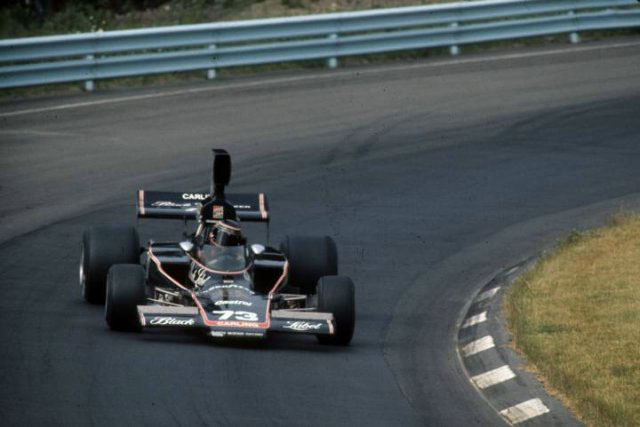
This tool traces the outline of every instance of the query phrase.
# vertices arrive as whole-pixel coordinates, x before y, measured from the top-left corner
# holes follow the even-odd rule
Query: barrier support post
[[[456,56],[460,54],[460,50],[458,45],[451,45],[449,48],[449,52],[451,56]],[[458,22],[454,22],[450,24],[450,26],[455,33],[458,26]]]
[[[212,80],[216,78],[216,69],[214,68],[207,70],[207,78],[208,80]],[[215,60],[215,56],[216,44],[210,44],[209,47],[213,54]]]
[[[569,36],[569,39],[570,43],[575,44],[579,43],[580,41],[580,37],[578,33],[576,32],[571,32]],[[574,17],[575,15],[575,11],[572,10],[568,12],[568,14],[570,17]]]
[[[328,58],[326,63],[328,68],[333,69],[337,68],[338,63],[336,57],[330,57],[332,58]],[[332,33],[327,37],[331,40],[337,40],[338,36],[337,33]]]
[[[87,80],[85,81],[84,82],[84,90],[88,92],[90,92],[94,91],[95,87],[95,85],[94,80]],[[95,55],[85,55],[85,60],[89,61],[93,61],[95,57],[93,56]]]

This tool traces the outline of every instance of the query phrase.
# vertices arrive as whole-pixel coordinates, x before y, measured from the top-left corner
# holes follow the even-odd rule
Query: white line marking
[[[495,345],[492,336],[488,335],[472,342],[468,344],[461,349],[464,357],[468,357],[491,348],[495,347]]]
[[[73,137],[82,136],[84,135],[73,133],[66,133],[45,131],[33,130],[27,129],[22,130],[0,130],[0,135],[15,135],[19,136],[24,135],[42,136],[49,137],[47,136],[56,137]]]
[[[479,389],[484,389],[489,387],[503,382],[513,378],[516,376],[507,364],[501,367],[475,376],[471,378],[471,379]]]
[[[500,411],[500,414],[509,420],[512,424],[516,424],[551,411],[544,405],[540,399],[535,398],[511,407]]]
[[[472,316],[468,317],[462,325],[461,328],[462,329],[484,322],[487,320],[487,313],[486,311],[479,314]]]
[[[527,58],[571,53],[640,46],[640,41],[596,46],[574,47],[536,52],[519,53],[489,56],[480,58],[473,58],[450,60],[444,60],[439,62],[397,66],[389,66],[373,69],[355,69],[344,71],[336,71],[312,74],[306,74],[301,76],[269,79],[259,81],[235,83],[194,88],[168,91],[98,100],[65,104],[0,113],[0,117],[7,117],[30,114],[117,103],[143,100],[187,94],[201,93],[239,88],[266,86],[281,83],[291,83],[299,81],[318,79],[332,79],[357,75],[363,75],[376,74],[396,71],[429,68],[437,68],[451,65],[470,64],[499,61],[503,60]]]
[[[504,274],[509,275],[510,275],[519,269],[519,268],[520,267],[517,266],[513,267]]]
[[[482,293],[478,295],[478,297],[474,300],[477,302],[483,301],[487,299],[491,298],[499,291],[500,287],[501,286],[496,286],[498,287],[493,288]]]

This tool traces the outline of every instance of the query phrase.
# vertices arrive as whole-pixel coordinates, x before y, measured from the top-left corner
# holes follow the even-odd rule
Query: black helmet
[[[217,222],[211,229],[208,236],[208,239],[211,244],[221,246],[238,246],[244,244],[244,239],[242,235],[240,226],[238,222],[233,220],[223,220]]]

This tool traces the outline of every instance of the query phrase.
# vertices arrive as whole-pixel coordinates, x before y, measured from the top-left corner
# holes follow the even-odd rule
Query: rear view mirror
[[[192,242],[188,241],[183,241],[179,243],[180,248],[187,253],[189,253],[193,250],[194,246]]]
[[[251,246],[251,250],[254,254],[258,255],[265,251],[266,248],[263,245],[259,244],[252,244]]]

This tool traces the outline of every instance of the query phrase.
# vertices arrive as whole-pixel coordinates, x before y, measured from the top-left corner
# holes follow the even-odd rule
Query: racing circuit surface
[[[613,45],[599,44],[557,48],[571,53],[549,53],[548,49],[436,60],[420,64],[351,69],[165,88],[0,103],[0,264],[1,278],[0,417],[3,425],[477,425],[501,425],[502,421],[470,384],[455,353],[455,334],[466,303],[492,273],[541,250],[574,227],[592,224],[621,205],[638,206],[640,190],[640,43],[630,38]],[[134,193],[136,189],[207,190],[212,146],[229,149],[235,167],[229,191],[265,191],[271,204],[271,242],[277,244],[284,234],[327,233],[337,240],[342,272],[356,282],[357,324],[350,348],[323,347],[309,336],[275,336],[262,344],[215,345],[197,336],[168,333],[127,334],[108,331],[101,307],[84,304],[78,290],[77,267],[82,229],[93,224],[134,223]],[[140,227],[143,238],[180,238],[181,223],[143,222]],[[51,109],[80,102],[85,106]],[[36,110],[11,116],[12,111]]]

